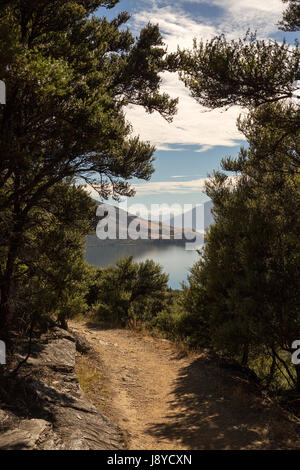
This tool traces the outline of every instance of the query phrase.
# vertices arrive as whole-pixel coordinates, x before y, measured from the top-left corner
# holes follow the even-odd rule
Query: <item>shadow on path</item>
[[[151,424],[148,429],[149,434],[160,439],[172,439],[180,442],[184,448],[189,449],[247,449],[287,448],[287,429],[290,423],[283,423],[286,419],[275,406],[262,393],[256,383],[240,371],[227,368],[206,357],[200,357],[180,370],[176,380],[169,405],[170,413],[166,416],[162,416],[162,422],[158,424]],[[294,426],[292,426],[290,438],[294,437]]]

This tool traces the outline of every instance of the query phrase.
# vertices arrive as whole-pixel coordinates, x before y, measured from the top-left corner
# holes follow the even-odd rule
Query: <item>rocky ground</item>
[[[94,324],[73,321],[70,325],[70,332],[56,328],[35,342],[32,355],[9,390],[2,390],[0,406],[0,449],[59,449],[110,450],[125,449],[143,450],[282,449],[300,449],[299,431],[300,421],[293,414],[289,414],[268,397],[254,374],[230,360],[219,357],[211,351],[204,351],[200,354],[187,355],[179,352],[170,342],[122,329],[104,329]]]
[[[74,336],[67,331],[57,328],[49,334],[44,336],[34,346],[34,353],[23,368],[21,376],[22,384],[14,383],[14,388],[8,392],[15,394],[15,399],[12,403],[8,396],[8,405],[3,404],[0,413],[0,449],[43,449],[50,450],[65,449],[78,450],[111,449],[122,449],[124,445],[124,439],[122,431],[98,410],[87,398],[79,385],[75,370],[76,342]],[[82,342],[77,342],[78,350]]]

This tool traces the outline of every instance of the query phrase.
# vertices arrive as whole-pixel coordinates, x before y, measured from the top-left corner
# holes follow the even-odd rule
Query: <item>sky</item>
[[[178,113],[171,124],[166,121],[157,113],[149,115],[140,106],[129,106],[126,110],[127,119],[131,122],[134,134],[156,146],[155,159],[155,172],[149,182],[133,180],[137,195],[127,203],[152,204],[199,204],[208,199],[203,192],[205,179],[215,169],[219,169],[221,159],[226,156],[237,156],[241,145],[246,145],[243,136],[238,131],[236,125],[237,116],[247,111],[237,107],[226,110],[209,111],[201,107],[192,97],[176,74],[167,72],[162,75],[162,91],[166,91],[171,97],[179,97]],[[178,44],[182,48],[191,48],[194,38],[209,39],[224,32],[228,38],[243,38],[248,29],[257,33],[258,38],[272,38],[280,41],[285,37],[288,42],[293,42],[295,35],[279,31],[276,25],[281,18],[285,6],[281,0],[171,0],[121,0],[113,10],[99,9],[97,14],[111,19],[122,11],[128,11],[131,15],[129,26],[132,32],[138,34],[141,28],[149,22],[158,24],[169,52],[175,51]]]

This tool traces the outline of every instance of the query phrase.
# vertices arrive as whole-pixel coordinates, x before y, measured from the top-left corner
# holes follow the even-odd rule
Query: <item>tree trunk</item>
[[[11,324],[12,320],[12,308],[11,302],[9,282],[5,282],[2,287],[1,290],[0,314],[0,325],[1,339],[3,339],[3,335],[4,335],[8,334],[9,328],[10,330],[9,325]]]
[[[1,296],[0,303],[0,331],[8,332],[9,327],[13,320],[13,309],[12,288],[15,263],[17,256],[18,249],[16,244],[13,244],[10,248],[7,259],[6,268],[3,274],[0,291]]]
[[[242,361],[242,365],[246,367],[248,363],[249,353],[249,347],[248,343],[243,345],[245,346],[244,347]]]
[[[269,373],[266,384],[266,387],[269,388],[274,378],[275,373],[276,369],[276,356],[273,348],[272,350],[272,361]]]

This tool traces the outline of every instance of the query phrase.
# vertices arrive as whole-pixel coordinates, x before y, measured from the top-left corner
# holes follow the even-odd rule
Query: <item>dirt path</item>
[[[295,432],[297,424],[268,399],[264,397],[243,378],[217,366],[213,360],[204,356],[192,357],[182,357],[169,342],[149,337],[140,336],[127,330],[113,329],[105,330],[95,326],[72,321],[71,327],[73,331],[85,337],[99,355],[109,382],[112,417],[127,434],[129,449],[171,450],[212,449],[249,449],[300,448]]]

